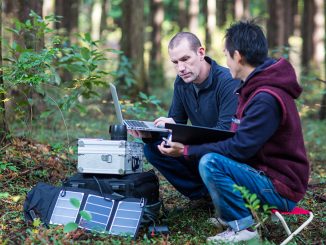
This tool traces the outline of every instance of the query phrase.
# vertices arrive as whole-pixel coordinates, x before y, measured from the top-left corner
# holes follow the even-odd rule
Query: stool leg
[[[284,245],[286,244],[296,235],[313,220],[313,216],[314,217],[312,212],[309,212],[309,218],[300,226],[291,234],[289,234],[289,236],[279,245]],[[284,221],[283,217],[282,218]]]
[[[275,214],[281,222],[283,227],[284,227],[285,230],[288,236],[289,235],[291,234],[291,231],[288,226],[282,215],[278,212],[276,210]]]

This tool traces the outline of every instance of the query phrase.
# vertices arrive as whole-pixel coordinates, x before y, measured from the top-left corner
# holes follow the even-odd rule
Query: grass
[[[205,221],[213,215],[214,211],[206,208],[191,209],[189,201],[179,193],[160,175],[160,193],[168,213],[167,218],[161,217],[161,224],[167,224],[171,232],[169,236],[158,236],[149,239],[147,228],[141,228],[136,241],[126,238],[110,236],[105,234],[89,233],[79,230],[65,234],[61,226],[54,226],[49,229],[25,223],[22,210],[26,194],[36,183],[43,181],[57,186],[65,177],[70,176],[76,172],[76,147],[74,142],[68,148],[66,144],[46,144],[24,138],[15,137],[11,143],[0,148],[0,214],[0,244],[87,244],[91,243],[98,244],[205,244],[206,238],[220,232],[215,227]],[[319,142],[325,142],[323,138],[325,134],[320,132],[326,132],[325,124],[308,120],[303,123],[306,133],[307,147],[312,165],[311,177],[306,196],[298,205],[313,211],[315,215],[313,222],[300,234],[301,240],[292,240],[291,244],[303,244],[303,240],[307,244],[325,244],[326,236],[325,228],[326,224],[326,192],[325,147]],[[263,236],[261,241],[253,241],[246,244],[278,244],[286,237],[280,224],[268,222],[265,230],[261,231]],[[300,217],[291,217],[289,221],[291,226],[295,227],[304,220]],[[97,126],[95,131],[105,133],[104,129]],[[145,164],[146,169],[152,168],[149,164]]]

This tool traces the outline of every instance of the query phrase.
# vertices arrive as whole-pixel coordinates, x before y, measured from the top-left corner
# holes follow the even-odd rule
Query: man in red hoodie
[[[212,198],[216,210],[218,223],[229,228],[225,231],[207,239],[213,242],[236,242],[249,240],[258,236],[257,232],[251,228],[255,222],[249,209],[245,207],[245,202],[240,192],[234,190],[234,185],[246,187],[251,193],[255,193],[263,204],[267,204],[283,211],[290,211],[295,207],[297,202],[301,200],[306,192],[309,175],[309,164],[306,154],[299,115],[294,100],[298,98],[303,90],[299,85],[292,65],[285,59],[274,60],[267,57],[268,50],[267,41],[260,27],[253,22],[239,22],[234,24],[226,31],[224,51],[232,77],[242,81],[237,91],[239,97],[236,114],[232,121],[231,130],[235,131],[235,136],[224,141],[199,145],[185,145],[175,142],[169,142],[170,148],[164,148],[163,143],[158,147],[162,154],[177,157],[182,155],[190,159],[200,159],[199,166],[199,172]]]

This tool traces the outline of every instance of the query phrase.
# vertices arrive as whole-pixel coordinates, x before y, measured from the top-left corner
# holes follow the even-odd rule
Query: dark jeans
[[[180,157],[176,158],[163,155],[158,151],[157,145],[163,141],[158,141],[150,144],[145,144],[144,148],[144,152],[145,156],[150,163],[173,185],[180,193],[186,196],[191,200],[195,200],[208,195],[208,191],[203,182],[200,176],[198,169],[198,162],[187,161],[184,157]]]

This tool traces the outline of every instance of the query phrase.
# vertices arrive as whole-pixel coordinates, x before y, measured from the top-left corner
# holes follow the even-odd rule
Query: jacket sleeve
[[[215,152],[236,160],[245,160],[250,158],[255,155],[264,144],[275,132],[278,128],[280,123],[282,110],[277,100],[270,94],[263,92],[256,95],[247,107],[238,129],[233,137],[223,141],[199,145],[189,145],[187,148],[187,159],[199,160],[204,155],[208,153]]]
[[[182,92],[180,86],[176,85],[178,84],[178,76],[174,84],[174,92],[172,101],[171,106],[169,110],[168,117],[169,117],[173,118],[176,123],[180,123],[185,124],[187,123],[188,117],[181,99],[183,95],[181,94]]]
[[[221,78],[222,80],[220,84],[221,84],[218,90],[217,100],[216,102],[218,106],[219,114],[219,116],[217,122],[216,128],[224,130],[229,130],[230,128],[231,120],[236,111],[237,103],[238,99],[236,94],[235,93],[235,89],[238,85],[239,84],[239,80],[234,80],[231,76],[227,76],[225,75]]]

